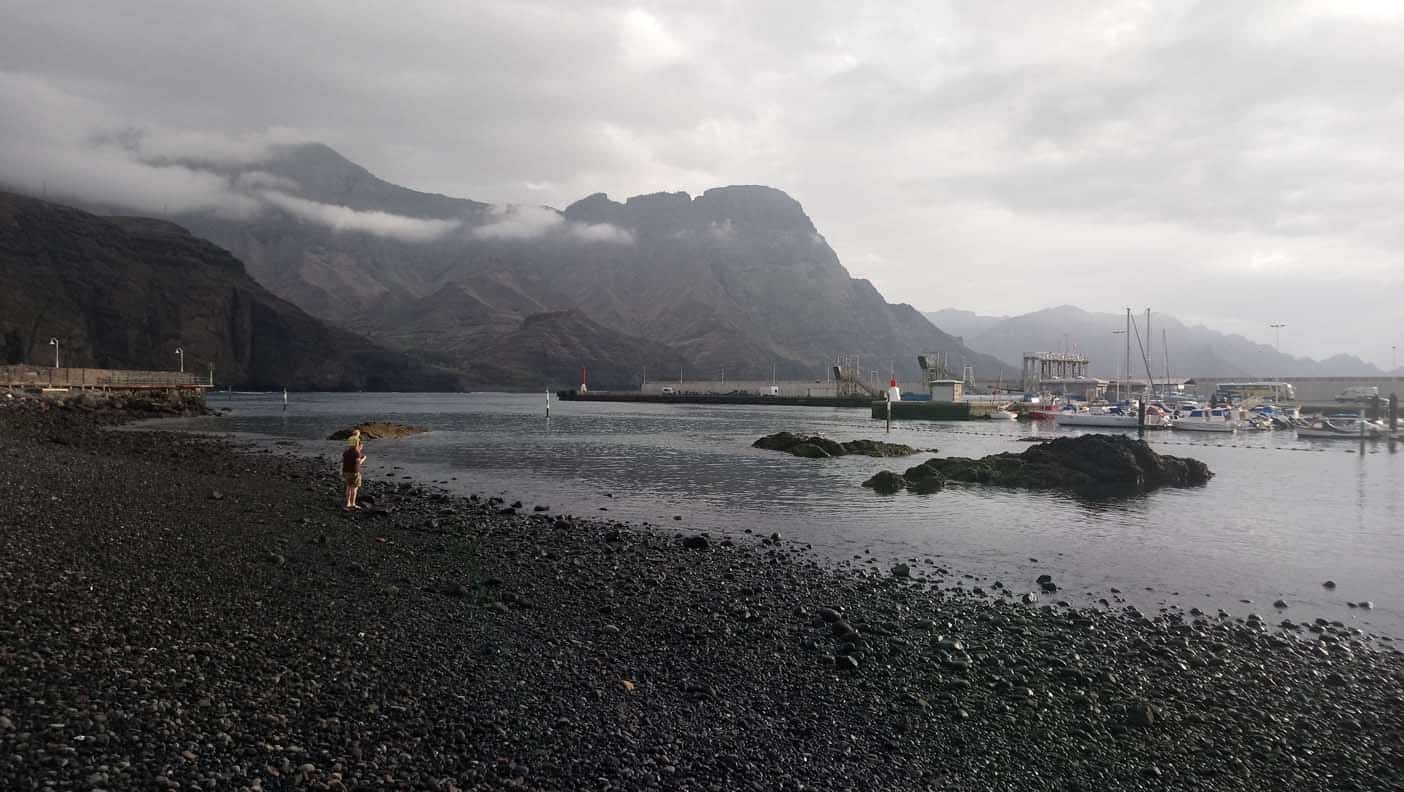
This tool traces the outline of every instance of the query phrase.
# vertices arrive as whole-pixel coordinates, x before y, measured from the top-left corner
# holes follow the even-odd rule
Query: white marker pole
[[[550,398],[551,394],[549,389],[545,390],[546,404],[546,417],[549,418],[550,416]]]

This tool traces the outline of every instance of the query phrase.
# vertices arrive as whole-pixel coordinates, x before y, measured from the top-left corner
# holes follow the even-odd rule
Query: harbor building
[[[1046,393],[1063,394],[1093,400],[1102,398],[1106,391],[1107,381],[1088,376],[1090,361],[1086,356],[1079,353],[1059,352],[1028,352],[1023,356],[1022,382],[1024,393]]]

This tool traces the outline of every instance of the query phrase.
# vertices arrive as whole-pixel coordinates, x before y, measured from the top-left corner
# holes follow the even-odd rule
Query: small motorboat
[[[1018,415],[1014,412],[1004,408],[1000,408],[992,411],[988,415],[989,419],[994,420],[1016,420]]]
[[[1239,422],[1234,418],[1232,409],[1227,408],[1195,408],[1173,421],[1172,428],[1181,431],[1232,433],[1239,429]]]
[[[1033,420],[1055,420],[1066,405],[1060,403],[1056,398],[1045,403],[1038,404],[1030,409],[1026,414]]]
[[[1304,418],[1296,427],[1297,438],[1306,439],[1345,439],[1352,440],[1385,438],[1389,435],[1389,429],[1380,423],[1365,420],[1355,415],[1333,415],[1308,420]]]
[[[1296,407],[1287,408],[1282,406],[1270,404],[1263,404],[1252,409],[1249,419],[1258,422],[1264,422],[1268,424],[1267,428],[1280,429],[1291,429],[1296,426],[1300,415]]]

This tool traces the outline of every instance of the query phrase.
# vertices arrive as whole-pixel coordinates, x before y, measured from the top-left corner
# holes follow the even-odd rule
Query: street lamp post
[[[1268,326],[1275,330],[1275,350],[1280,353],[1280,332],[1281,328],[1286,327],[1286,323],[1272,323]]]
[[[51,337],[48,344],[54,347],[54,368],[56,369],[60,367],[59,345],[59,340],[55,337]]]
[[[175,351],[175,353],[178,357],[179,361],[179,372],[184,373],[184,355],[183,348],[178,347]]]

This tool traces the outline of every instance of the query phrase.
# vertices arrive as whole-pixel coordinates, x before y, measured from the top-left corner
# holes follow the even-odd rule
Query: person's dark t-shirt
[[[343,473],[358,473],[361,469],[361,454],[359,450],[354,447],[348,447],[343,454]]]

